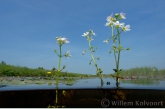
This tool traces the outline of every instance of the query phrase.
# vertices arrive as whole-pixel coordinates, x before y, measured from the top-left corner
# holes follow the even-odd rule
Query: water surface
[[[11,78],[4,82],[4,79],[0,84],[0,91],[6,91],[23,90],[40,90],[53,89],[57,89],[57,87],[55,79],[50,80],[42,79],[30,79],[25,77],[22,79],[15,79]],[[103,84],[101,84],[101,80],[98,78],[89,78],[79,79],[81,78],[67,79],[66,78],[64,79],[59,81],[58,85],[58,89],[98,89],[115,89],[116,87],[116,83],[115,79],[111,78],[103,78]],[[150,89],[161,90],[165,90],[165,79],[155,78],[156,79],[145,78],[141,78],[139,79],[130,79],[120,80],[120,84],[119,85],[121,89]]]

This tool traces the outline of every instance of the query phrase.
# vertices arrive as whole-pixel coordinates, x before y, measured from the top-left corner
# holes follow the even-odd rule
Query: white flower
[[[125,14],[126,13],[121,12],[120,15],[121,19],[126,19]]]
[[[115,24],[116,28],[120,28],[120,27],[124,26],[124,23],[119,23],[121,22],[117,21],[115,23],[114,21],[114,26]]]
[[[102,42],[106,42],[108,45],[108,39],[104,41]]]
[[[106,23],[105,26],[112,26],[113,25],[113,21],[110,21]]]
[[[127,32],[125,31],[130,31],[131,29],[130,30],[130,25],[126,25],[125,27],[123,24],[122,29],[122,31]]]
[[[106,20],[109,22],[113,21],[115,19],[111,16],[113,16],[113,12],[110,16],[108,16]]]
[[[97,35],[92,31],[94,30],[89,30],[89,31],[83,34],[82,36],[88,37],[86,36],[91,37]]]
[[[116,21],[116,18],[111,17],[113,16],[113,12],[110,16],[108,16],[106,20],[107,20],[107,24],[106,22],[105,26],[112,26],[114,21]]]
[[[69,43],[69,40],[68,42],[67,38],[56,37],[57,41],[57,43],[62,44]]]
[[[62,38],[60,39],[66,43],[68,43],[70,42],[66,39],[68,38]]]
[[[65,55],[65,57],[70,58],[71,56],[69,51],[67,51]]]
[[[83,36],[88,36],[88,32],[87,32],[82,35]]]

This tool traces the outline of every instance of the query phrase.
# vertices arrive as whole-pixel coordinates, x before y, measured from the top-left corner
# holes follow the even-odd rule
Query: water
[[[115,79],[111,78],[103,78],[103,85],[101,85],[101,80],[98,78],[86,78],[84,79],[76,79],[73,81],[65,80],[67,81],[60,81],[58,85],[58,89],[95,89],[99,88],[106,89],[115,89],[116,87],[116,83]],[[165,90],[165,79],[155,79],[143,78],[141,79],[133,79],[135,80],[130,79],[124,80],[120,80],[120,84],[119,85],[121,89],[154,89]],[[0,87],[0,91],[24,90],[32,90],[49,89],[56,89],[55,81],[53,80],[46,81],[39,79],[41,80],[36,80],[36,81],[36,82],[29,82],[29,84],[26,80],[22,81],[23,85],[21,84],[11,84],[11,82],[6,83],[2,84],[1,82]],[[39,82],[37,84],[37,82],[38,81],[45,81],[39,84]],[[111,84],[106,84],[109,82]]]
[[[119,107],[132,108],[136,107],[138,108],[145,107],[165,108],[165,78],[151,78],[153,79],[145,78],[121,80],[120,81],[119,89],[116,87],[116,83],[115,79],[111,78],[103,78],[104,84],[101,84],[101,80],[98,78],[83,78],[85,79],[76,78],[72,79],[64,78],[60,80],[58,86],[58,106],[64,106],[70,108],[95,108],[100,107],[98,108],[107,107]],[[0,107],[3,108],[27,108],[25,107],[32,108],[45,108],[49,106],[55,106],[56,93],[55,90],[57,87],[54,79],[50,80],[47,79],[26,77],[22,78],[14,78],[0,78],[1,81],[0,86]]]

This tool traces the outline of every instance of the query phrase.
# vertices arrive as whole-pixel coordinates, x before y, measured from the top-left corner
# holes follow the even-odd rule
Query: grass
[[[57,75],[57,71],[55,71],[51,70],[51,72],[52,73],[48,75],[47,72],[50,71],[50,70],[47,70],[42,67],[39,67],[34,69],[26,67],[19,66],[7,65],[3,60],[0,64],[0,76],[49,76]],[[157,76],[161,76],[165,77],[165,69],[161,70],[157,70],[159,69],[155,67],[135,67],[137,68],[126,69],[128,70],[123,70],[121,71],[121,75],[122,77],[127,76],[151,76],[155,77]],[[82,77],[80,78],[87,77],[98,77],[95,75],[85,74],[81,74],[69,72],[61,72],[59,76],[60,77]],[[111,74],[103,74],[103,77],[111,77]]]
[[[152,77],[161,76],[165,76],[165,69],[161,70],[157,70],[159,69],[155,67],[135,67],[137,68],[133,68],[126,70],[122,70],[121,72],[121,76],[154,76]]]
[[[51,74],[47,74],[48,71],[50,71],[50,70],[47,70],[42,67],[39,67],[34,69],[26,67],[19,66],[7,65],[3,60],[0,64],[0,76],[53,76],[57,75],[57,71],[55,71],[51,70],[51,72]],[[59,76],[60,77],[91,77],[94,75],[84,74],[73,73],[69,72],[71,73],[65,72],[61,72]]]

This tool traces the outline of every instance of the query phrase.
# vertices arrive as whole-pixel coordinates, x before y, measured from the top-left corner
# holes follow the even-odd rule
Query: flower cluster
[[[93,32],[94,31],[90,29],[90,30],[82,35],[83,36],[85,36],[88,37],[86,36],[91,37],[97,35]]]
[[[57,43],[60,45],[62,45],[66,43],[70,43],[69,42],[67,39],[67,38],[56,37]]]
[[[123,29],[121,30],[125,32],[127,31],[130,31],[131,29],[130,30],[130,25],[126,25],[126,27],[124,23],[120,23],[119,21],[123,19],[126,19],[125,15],[126,14],[121,12],[120,14],[116,13],[118,14],[115,14],[114,18],[112,13],[110,16],[108,16],[106,20],[107,20],[107,23],[104,25],[107,26],[118,28],[119,28]]]
[[[112,32],[113,36],[112,34],[113,44],[113,50],[114,48],[117,53],[118,51],[116,48],[115,43],[118,41],[120,41],[120,37],[119,39],[120,36],[119,36],[122,31],[124,32],[132,30],[130,29],[130,25],[126,25],[125,27],[125,23],[120,23],[120,20],[125,19],[126,19],[125,14],[126,13],[121,12],[120,14],[116,13],[113,17],[113,13],[109,16],[108,16],[106,20],[107,20],[107,24],[106,22],[105,26],[108,26],[112,28],[113,34]],[[108,43],[110,39],[110,38],[107,39],[102,42],[104,42],[108,44]],[[118,30],[117,31],[117,33],[118,34],[114,35],[114,29]],[[123,50],[121,45],[119,43],[120,48],[118,49]],[[126,50],[128,50],[131,48],[126,48]],[[108,52],[111,53],[111,51]]]
[[[93,40],[92,37],[92,36],[96,36],[96,34],[92,31],[94,30],[89,30],[89,31],[83,34],[82,36],[87,37],[87,39],[89,42]]]

